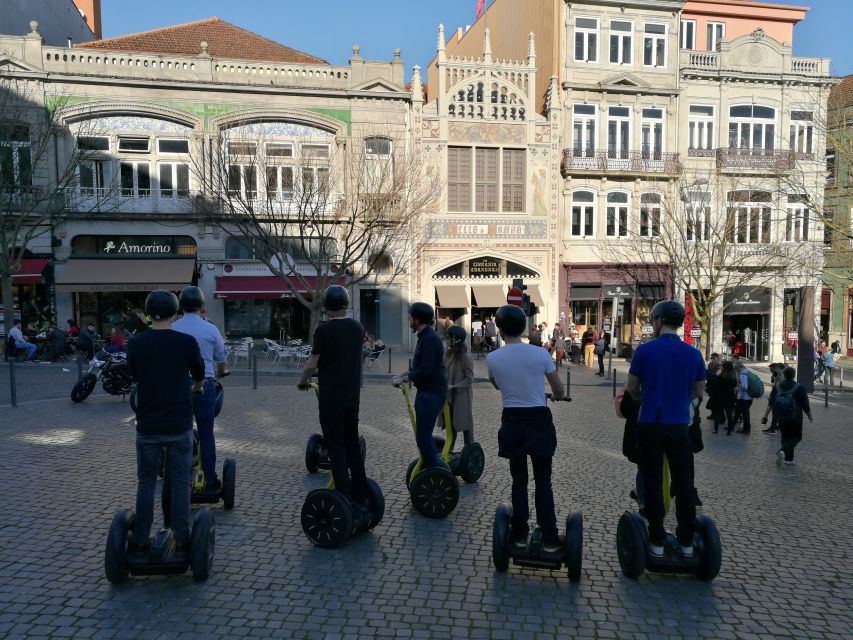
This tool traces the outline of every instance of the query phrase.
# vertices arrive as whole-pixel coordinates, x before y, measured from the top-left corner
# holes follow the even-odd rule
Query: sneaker
[[[565,546],[565,537],[561,535],[548,537],[543,542],[543,553],[556,553],[562,551]]]
[[[778,468],[782,468],[781,467],[785,461],[784,458],[784,452],[781,450],[779,450],[776,455],[775,463],[777,467]]]
[[[786,465],[794,465],[797,463],[793,460],[785,460],[784,463]]]
[[[694,554],[694,548],[692,544],[688,546],[681,545],[682,555],[686,558],[692,558]]]
[[[656,558],[662,558],[664,555],[664,547],[661,545],[656,545],[652,543],[649,543],[648,550],[649,555]]]
[[[514,538],[513,544],[516,550],[525,550],[527,547],[527,535],[522,538]]]
[[[206,482],[204,488],[204,492],[211,492],[211,493],[220,491],[222,488],[222,484],[221,480],[217,478],[217,479],[212,482]]]
[[[147,555],[150,549],[150,541],[147,537],[143,540],[138,540],[136,534],[132,534],[128,537],[127,548],[128,553],[135,555]]]

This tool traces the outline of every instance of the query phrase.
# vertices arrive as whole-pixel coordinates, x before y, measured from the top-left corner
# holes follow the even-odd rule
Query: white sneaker
[[[663,546],[659,545],[655,545],[651,543],[649,543],[648,551],[651,556],[658,558],[662,558],[664,554],[664,550]]]
[[[694,554],[694,548],[692,544],[688,546],[681,546],[681,550],[684,557],[687,558],[692,558]]]
[[[779,450],[776,455],[775,463],[776,463],[777,468],[781,468],[782,464],[786,461],[784,460],[785,456],[783,450]]]
[[[791,461],[785,460],[784,463],[786,465],[794,465],[797,463],[793,460],[789,460]]]

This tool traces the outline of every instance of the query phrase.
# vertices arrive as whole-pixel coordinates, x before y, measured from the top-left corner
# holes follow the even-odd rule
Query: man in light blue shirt
[[[184,316],[171,327],[176,331],[193,336],[198,343],[205,368],[205,377],[203,394],[194,396],[193,411],[199,435],[199,440],[201,463],[205,479],[205,491],[219,491],[222,482],[217,478],[214,430],[214,423],[216,399],[215,378],[227,375],[225,362],[226,354],[223,339],[217,327],[202,317],[205,301],[203,292],[197,286],[189,286],[182,290],[179,300]]]

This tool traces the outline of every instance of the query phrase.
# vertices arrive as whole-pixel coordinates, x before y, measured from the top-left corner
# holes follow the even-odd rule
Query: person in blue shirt
[[[646,514],[649,525],[649,551],[654,556],[662,557],[665,532],[662,487],[663,455],[667,455],[671,476],[671,485],[675,489],[677,526],[676,535],[685,557],[693,556],[695,501],[692,467],[692,446],[688,430],[691,419],[690,409],[693,398],[701,399],[707,372],[700,351],[683,342],[677,334],[677,329],[684,324],[685,314],[683,306],[674,300],[657,303],[650,314],[656,338],[638,347],[632,358],[626,391],[641,403],[636,430],[640,473],[643,477]]]
[[[173,324],[173,330],[195,337],[205,365],[205,378],[202,394],[193,397],[193,412],[198,431],[201,462],[205,480],[205,491],[215,492],[220,490],[221,482],[217,476],[214,428],[216,397],[215,378],[227,376],[224,341],[217,327],[203,318],[205,300],[203,292],[197,286],[188,286],[182,290],[179,299],[180,307],[184,316]]]
[[[423,460],[423,468],[429,468],[439,466],[438,454],[432,436],[434,426],[447,398],[447,386],[444,363],[444,351],[442,341],[432,326],[434,321],[434,310],[428,303],[416,302],[409,307],[410,327],[412,332],[417,334],[417,343],[409,372],[393,377],[392,381],[396,386],[410,381],[418,388],[414,406],[416,425],[416,442]]]

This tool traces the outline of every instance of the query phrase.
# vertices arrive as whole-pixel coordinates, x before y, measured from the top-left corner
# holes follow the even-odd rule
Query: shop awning
[[[506,286],[490,284],[492,285],[472,285],[473,292],[476,299],[477,306],[483,308],[493,307],[497,308],[507,304],[506,298],[507,294]]]
[[[439,302],[439,306],[446,308],[466,308],[471,307],[465,285],[435,285],[436,292]]]
[[[67,292],[99,292],[150,291],[156,289],[179,290],[191,283],[196,262],[192,259],[72,259],[67,262],[56,277],[56,290]]]
[[[284,281],[277,276],[221,276],[216,278],[216,285],[215,298],[232,300],[239,299],[276,299],[293,297],[292,291]],[[306,293],[306,288],[301,281],[304,280],[308,289],[313,290],[317,285],[317,276],[303,276],[302,280],[291,276],[290,280],[294,288],[301,293]],[[342,280],[339,284],[344,284]]]
[[[16,273],[12,274],[12,279],[13,285],[34,284],[40,284],[43,270],[47,265],[50,259],[44,258],[22,258],[20,267]]]
[[[526,294],[530,296],[530,300],[538,307],[544,307],[544,301],[537,285],[527,285]]]

